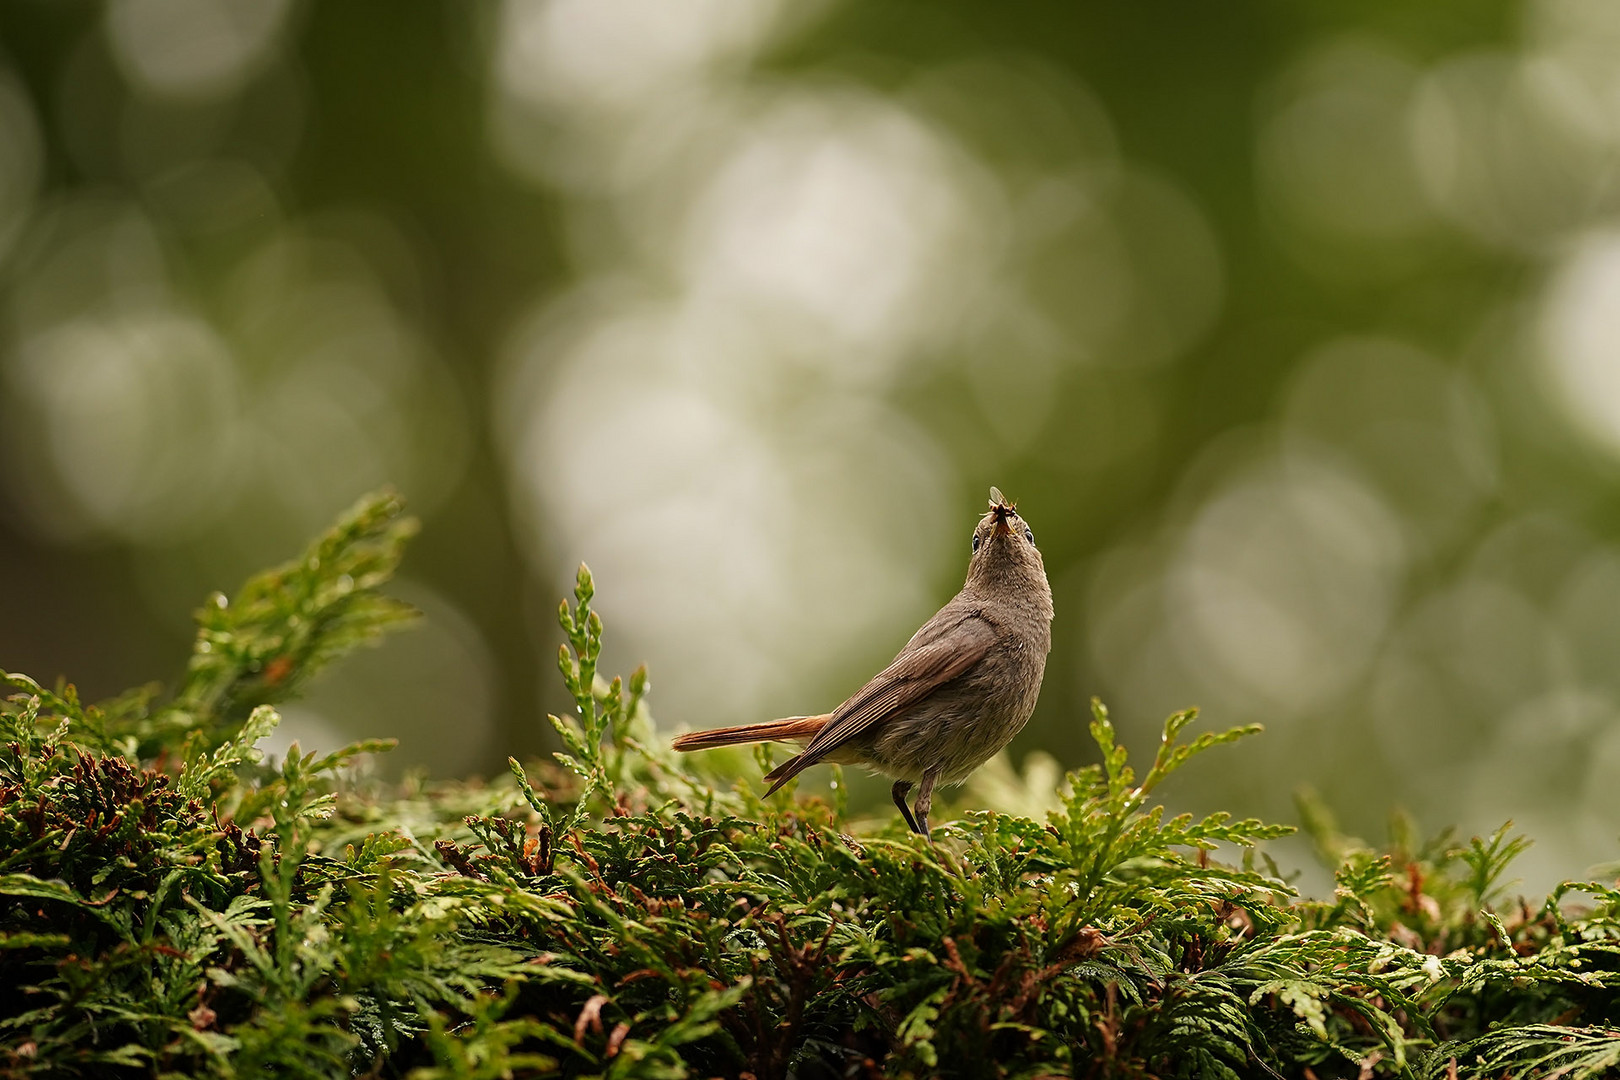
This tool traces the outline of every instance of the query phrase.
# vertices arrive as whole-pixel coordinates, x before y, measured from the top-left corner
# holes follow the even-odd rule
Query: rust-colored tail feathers
[[[745,725],[712,729],[687,733],[674,738],[672,746],[677,751],[688,752],[731,745],[770,741],[787,741],[806,742],[813,738],[827,721],[828,715],[801,716]]]
[[[732,745],[771,741],[807,742],[816,736],[829,719],[829,713],[815,716],[791,717],[772,721],[686,733],[673,739],[673,748],[678,751],[687,752]],[[773,783],[767,794],[772,793],[789,779],[811,763],[802,761],[802,755],[796,755],[775,768],[763,779]]]

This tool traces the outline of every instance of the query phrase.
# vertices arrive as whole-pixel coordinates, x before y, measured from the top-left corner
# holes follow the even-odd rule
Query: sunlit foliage
[[[1100,704],[1090,726],[1101,760],[1068,775],[1046,821],[982,811],[938,829],[932,845],[893,825],[855,835],[841,804],[784,793],[766,802],[747,781],[725,790],[668,752],[650,722],[647,673],[609,681],[597,674],[603,630],[587,569],[558,613],[567,638],[559,664],[576,711],[551,720],[566,747],[554,763],[511,763],[515,783],[414,785],[387,792],[343,776],[344,766],[383,743],[267,761],[255,747],[278,722],[274,706],[320,666],[398,623],[409,611],[380,593],[410,530],[393,497],[367,499],[302,557],[204,605],[192,666],[172,698],[148,688],[97,706],[13,674],[0,716],[0,1076],[710,1077],[861,1076],[1147,1077],[1608,1075],[1620,1054],[1613,1030],[1620,970],[1620,889],[1567,884],[1537,908],[1505,899],[1504,868],[1526,845],[1505,828],[1487,839],[1420,841],[1399,827],[1384,852],[1343,836],[1313,800],[1302,804],[1310,835],[1338,873],[1334,899],[1302,902],[1256,845],[1290,830],[1223,814],[1166,816],[1157,788],[1193,756],[1253,734],[1252,727],[1182,739],[1195,714],[1173,715],[1148,766],[1133,765]]]

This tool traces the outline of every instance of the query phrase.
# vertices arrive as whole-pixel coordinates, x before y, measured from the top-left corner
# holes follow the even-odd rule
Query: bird
[[[1007,745],[1028,722],[1038,699],[1051,640],[1052,594],[1031,526],[997,487],[991,487],[988,510],[973,528],[966,580],[961,590],[918,630],[887,666],[830,713],[689,732],[674,738],[673,748],[685,752],[756,742],[789,742],[803,749],[766,774],[767,797],[809,767],[822,762],[861,765],[893,779],[891,797],[911,831],[931,840],[929,817],[936,786],[959,783]],[[915,802],[906,804],[913,786],[918,789]]]

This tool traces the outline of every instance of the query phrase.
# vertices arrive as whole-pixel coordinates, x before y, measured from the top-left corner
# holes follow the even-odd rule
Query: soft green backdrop
[[[1269,734],[1186,778],[1184,803],[1287,818],[1295,788],[1314,784],[1355,829],[1374,830],[1393,805],[1472,832],[1511,816],[1540,841],[1524,867],[1535,883],[1620,856],[1620,505],[1613,496],[1620,442],[1620,9],[1606,0],[1399,3],[1101,4],[569,0],[497,4],[185,0],[8,0],[0,25],[0,667],[74,679],[92,697],[174,669],[200,597],[287,553],[363,490],[392,481],[425,519],[399,591],[428,614],[425,626],[334,674],[288,722],[307,742],[396,733],[398,765],[462,774],[541,747],[555,691],[553,606],[582,557],[596,570],[615,668],[650,661],[658,714],[671,727],[827,709],[879,665],[960,581],[971,521],[990,482],[1022,501],[1045,553],[1060,613],[1041,709],[1013,750],[1078,762],[1085,700],[1100,694],[1137,743],[1173,708],[1200,703],[1216,725],[1263,720]]]

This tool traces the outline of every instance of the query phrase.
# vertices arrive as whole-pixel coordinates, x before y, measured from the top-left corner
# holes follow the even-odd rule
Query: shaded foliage
[[[1090,726],[1101,760],[1068,776],[1061,806],[1044,821],[986,812],[944,826],[934,847],[893,825],[854,836],[841,804],[718,786],[664,750],[648,715],[646,671],[609,682],[595,671],[603,632],[587,570],[562,610],[561,672],[577,711],[551,720],[565,746],[553,763],[511,763],[514,784],[411,786],[384,792],[341,771],[375,742],[319,757],[293,748],[273,764],[255,747],[278,722],[273,707],[324,664],[409,616],[380,592],[410,530],[394,498],[366,500],[303,557],[205,605],[189,674],[167,702],[151,687],[96,706],[14,674],[0,716],[0,1076],[714,1076],[1297,1077],[1601,1076],[1619,1064],[1620,890],[1598,883],[1565,885],[1539,907],[1503,901],[1503,871],[1525,843],[1504,829],[1488,839],[1419,841],[1401,824],[1382,853],[1339,834],[1321,806],[1301,803],[1309,833],[1338,873],[1332,900],[1299,900],[1256,845],[1288,830],[1223,814],[1169,817],[1152,801],[1158,785],[1193,756],[1251,733],[1247,728],[1180,741],[1194,714],[1171,716],[1151,765],[1139,777],[1100,705]]]

